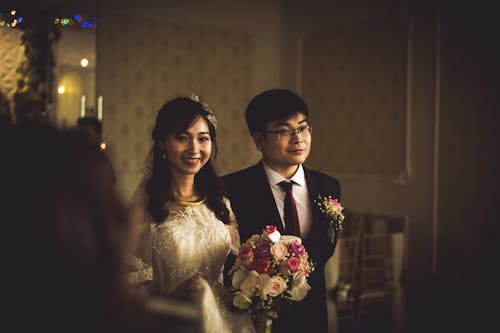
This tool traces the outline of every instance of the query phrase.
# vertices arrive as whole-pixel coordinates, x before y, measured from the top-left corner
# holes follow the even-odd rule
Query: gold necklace
[[[189,206],[191,207],[198,206],[204,203],[206,199],[206,197],[205,197],[200,200],[196,201],[187,201],[175,198],[174,199],[175,202],[180,205],[185,206]]]

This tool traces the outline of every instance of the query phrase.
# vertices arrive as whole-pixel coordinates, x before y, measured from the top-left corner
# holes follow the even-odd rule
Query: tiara
[[[216,130],[217,126],[217,120],[213,112],[208,106],[205,102],[201,102],[198,96],[193,94],[192,94],[188,97],[192,100],[201,104],[202,105],[202,109],[208,113],[206,116],[206,117],[214,127]]]

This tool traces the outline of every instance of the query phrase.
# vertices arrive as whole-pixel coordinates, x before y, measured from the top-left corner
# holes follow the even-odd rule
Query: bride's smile
[[[207,121],[204,117],[200,117],[193,122],[192,126],[181,132],[169,134],[161,145],[162,150],[164,151],[169,162],[169,167],[172,174],[185,175],[194,175],[200,171],[210,158],[212,151],[212,142]]]

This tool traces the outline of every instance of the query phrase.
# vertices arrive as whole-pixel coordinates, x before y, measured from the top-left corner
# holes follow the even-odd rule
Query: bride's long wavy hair
[[[188,97],[177,97],[164,104],[158,112],[155,125],[152,131],[153,146],[149,154],[147,161],[148,175],[145,184],[145,191],[149,198],[147,209],[155,223],[160,223],[168,216],[169,212],[165,207],[165,203],[174,200],[171,188],[172,176],[170,172],[168,157],[162,158],[163,153],[159,144],[164,141],[169,134],[187,130],[200,116],[207,120],[210,135],[213,146],[213,157],[215,158],[217,152],[215,118],[212,112],[203,104]],[[221,182],[217,175],[211,158],[195,176],[195,186],[200,193],[206,197],[206,204],[213,211],[217,217],[226,224],[230,223],[229,212],[224,202],[225,193]]]

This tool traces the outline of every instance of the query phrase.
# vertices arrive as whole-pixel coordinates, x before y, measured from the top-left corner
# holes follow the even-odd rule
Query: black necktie
[[[278,184],[285,192],[284,209],[284,214],[285,228],[286,234],[294,235],[300,237],[300,228],[298,216],[295,199],[294,199],[292,191],[293,182],[284,181]]]

